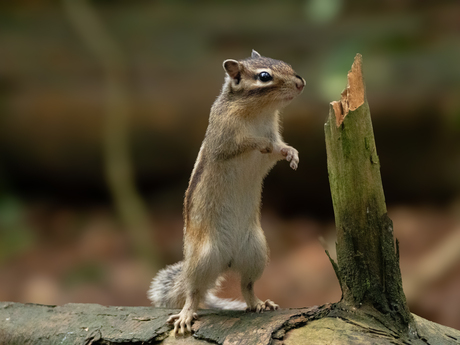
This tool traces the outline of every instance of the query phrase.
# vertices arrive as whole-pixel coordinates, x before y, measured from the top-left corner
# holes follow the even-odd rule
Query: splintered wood
[[[352,67],[347,76],[347,87],[342,92],[340,101],[335,101],[331,102],[336,118],[337,127],[341,125],[345,117],[350,110],[353,111],[363,104],[365,100],[365,90],[362,72],[362,58],[361,54],[356,54]]]

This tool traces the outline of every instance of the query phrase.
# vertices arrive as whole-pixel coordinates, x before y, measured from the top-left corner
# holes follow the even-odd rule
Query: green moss
[[[380,173],[380,166],[375,143],[369,108],[366,101],[362,106],[348,113],[340,127],[335,126],[335,116],[332,108],[325,128],[328,169],[337,230],[337,267],[334,267],[341,283],[344,304],[358,308],[366,305],[386,314],[403,330],[410,323],[411,319],[403,291],[398,259],[395,251],[391,220],[387,217],[384,193]]]
[[[376,152],[373,152],[371,155],[371,163],[374,164],[378,164],[379,166],[379,160],[378,156]]]

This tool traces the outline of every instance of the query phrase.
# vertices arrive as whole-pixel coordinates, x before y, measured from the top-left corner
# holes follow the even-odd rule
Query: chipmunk
[[[182,308],[181,312],[170,317],[167,322],[174,323],[174,334],[190,332],[193,320],[197,318],[196,312],[201,303],[206,307],[225,309],[244,309],[257,312],[278,309],[278,305],[270,300],[262,301],[255,296],[253,283],[260,278],[267,263],[269,250],[260,223],[260,205],[263,179],[278,160],[286,159],[295,171],[299,162],[298,151],[282,141],[280,130],[280,111],[304,90],[305,80],[295,73],[291,66],[284,62],[265,57],[253,50],[250,58],[239,60],[228,59],[223,62],[226,77],[220,94],[212,106],[207,131],[203,141],[185,194],[184,209],[184,260],[161,270],[153,280],[148,293],[149,298],[156,307]],[[220,285],[220,277],[228,268],[240,273],[242,294],[246,303],[218,298],[211,291]]]

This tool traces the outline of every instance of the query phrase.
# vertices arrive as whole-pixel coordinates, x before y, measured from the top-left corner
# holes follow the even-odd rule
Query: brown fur
[[[226,60],[223,64],[227,74],[221,93],[211,108],[208,128],[195,164],[184,201],[184,260],[182,264],[164,270],[153,281],[149,296],[155,304],[163,306],[184,306],[179,314],[171,316],[170,320],[175,326],[175,333],[189,331],[199,305],[203,301],[212,301],[220,307],[235,306],[234,302],[221,301],[207,292],[216,285],[216,280],[230,267],[241,275],[241,289],[249,311],[277,310],[277,305],[269,300],[262,302],[254,294],[254,282],[259,279],[268,261],[268,248],[260,223],[260,204],[263,179],[278,160],[286,159],[294,170],[298,167],[298,151],[281,141],[279,111],[302,91],[305,81],[296,74],[291,66],[281,61],[263,57],[254,51],[251,58],[238,61]],[[261,72],[270,73],[271,79],[262,78]],[[164,286],[175,288],[165,291]],[[167,279],[175,279],[172,284]]]
[[[190,207],[192,200],[192,196],[196,187],[200,181],[203,172],[205,167],[206,161],[205,157],[203,156],[198,162],[197,166],[191,178],[189,183],[189,187],[187,189],[185,194],[184,205],[184,219],[185,227],[186,229],[188,222],[189,224],[189,213]]]

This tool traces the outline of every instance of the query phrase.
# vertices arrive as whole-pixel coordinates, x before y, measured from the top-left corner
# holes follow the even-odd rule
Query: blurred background
[[[255,289],[261,299],[271,298],[283,307],[302,307],[339,301],[341,290],[323,248],[333,251],[335,227],[327,173],[323,127],[328,114],[328,103],[339,98],[355,53],[361,53],[389,214],[399,240],[404,287],[412,311],[427,319],[460,329],[460,5],[458,1],[387,0],[376,2],[350,0],[252,1],[140,1],[20,0],[0,2],[0,300],[63,305],[70,302],[97,303],[107,305],[150,305],[145,295],[152,277],[159,268],[182,259],[182,202],[188,179],[206,129],[209,110],[223,83],[222,60],[248,58],[252,48],[269,57],[288,61],[307,82],[304,93],[284,111],[284,139],[299,150],[301,159],[298,171],[292,171],[286,162],[279,162],[266,179],[263,197],[262,222],[271,250],[271,262]],[[220,295],[239,298],[237,278],[230,274]]]

